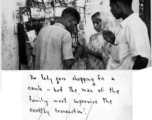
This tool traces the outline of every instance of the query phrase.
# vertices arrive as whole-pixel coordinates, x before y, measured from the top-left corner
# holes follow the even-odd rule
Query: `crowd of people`
[[[64,9],[60,18],[54,25],[48,26],[43,27],[40,31],[38,35],[34,49],[35,56],[35,70],[56,70],[71,69],[75,62],[80,58],[86,58],[86,70],[123,70],[142,69],[150,66],[150,44],[146,25],[145,24],[136,13],[133,12],[132,7],[132,0],[110,0],[111,12],[116,19],[121,19],[123,20],[119,25],[117,30],[111,31],[106,27],[106,23],[107,23],[103,17],[101,12],[98,12],[92,15],[92,22],[95,29],[97,33],[91,35],[89,42],[86,46],[79,45],[76,49],[75,54],[73,54],[72,47],[72,39],[69,30],[73,29],[80,21],[80,16],[79,12],[75,9],[71,7]]]

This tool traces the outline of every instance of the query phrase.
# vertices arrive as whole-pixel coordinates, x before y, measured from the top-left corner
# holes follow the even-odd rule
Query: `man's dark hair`
[[[67,7],[67,8],[63,10],[61,17],[67,17],[67,15],[71,15],[72,16],[76,19],[79,24],[80,20],[80,14],[79,13],[75,8],[71,7]]]
[[[134,0],[110,0],[111,3],[120,2],[131,7],[132,5],[132,1]]]
[[[93,19],[95,17],[101,14],[99,13],[101,12],[97,12],[93,14],[91,18]]]

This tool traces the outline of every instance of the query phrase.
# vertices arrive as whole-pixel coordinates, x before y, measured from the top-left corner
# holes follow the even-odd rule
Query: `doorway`
[[[143,21],[144,21],[147,26],[148,30],[148,34],[150,39],[150,44],[151,42],[151,0],[139,0],[139,15]]]

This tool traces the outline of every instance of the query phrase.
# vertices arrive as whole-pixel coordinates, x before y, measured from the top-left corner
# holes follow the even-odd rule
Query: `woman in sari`
[[[98,12],[92,15],[92,20],[94,28],[97,32],[98,33],[93,34],[90,38],[90,40],[86,47],[85,48],[85,53],[87,58],[86,65],[86,69],[91,70],[95,69],[96,70],[100,69],[102,70],[106,69],[106,67],[110,57],[110,52],[111,44],[105,41],[102,34],[103,30],[107,29],[108,27],[109,21],[108,23],[107,19],[102,18],[101,14],[99,13],[101,12]]]

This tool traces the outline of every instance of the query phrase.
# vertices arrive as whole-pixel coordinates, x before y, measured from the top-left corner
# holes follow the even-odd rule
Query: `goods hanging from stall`
[[[19,50],[19,69],[24,69],[29,70],[29,69],[33,70],[34,68],[34,64],[35,58],[33,52],[33,47],[34,47],[37,36],[41,28],[46,25],[53,25],[60,17],[63,10],[68,6],[73,7],[79,11],[81,16],[81,19],[80,24],[71,31],[69,31],[71,34],[73,42],[73,49],[79,45],[80,43],[78,39],[81,38],[82,34],[83,32],[84,34],[85,16],[85,7],[77,7],[76,5],[76,1],[74,0],[27,0],[25,7],[21,7],[20,10],[21,21],[18,25],[18,29],[19,33],[18,32]]]

